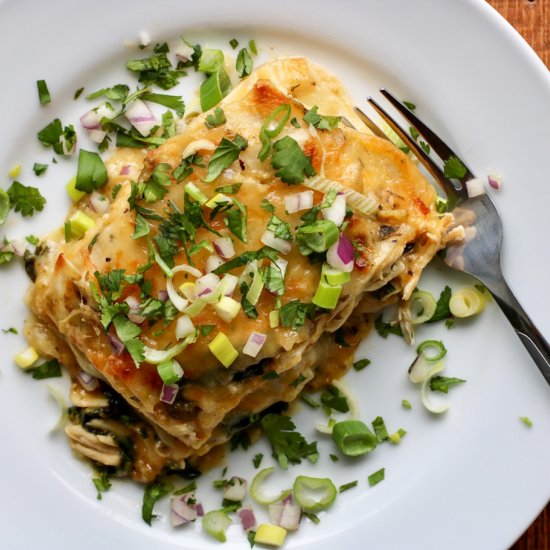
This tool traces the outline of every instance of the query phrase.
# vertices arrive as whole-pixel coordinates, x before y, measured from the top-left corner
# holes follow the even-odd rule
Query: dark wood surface
[[[546,65],[550,69],[550,0],[487,0],[492,6],[519,32],[535,51]],[[511,550],[550,550],[550,503],[543,511],[537,519],[514,545]]]

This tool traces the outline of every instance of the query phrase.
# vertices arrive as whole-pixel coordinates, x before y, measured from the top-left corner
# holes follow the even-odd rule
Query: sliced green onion
[[[208,208],[213,209],[220,205],[225,204],[230,204],[233,202],[232,199],[221,193],[218,193],[215,195],[206,202],[205,205]]]
[[[254,263],[253,270],[253,277],[251,282],[250,287],[246,295],[246,299],[253,305],[256,305],[258,301],[265,284],[262,276],[260,271],[257,266],[257,263]]]
[[[77,189],[76,188],[76,176],[75,176],[67,183],[66,188],[67,192],[69,196],[74,202],[78,202],[80,199],[86,195],[86,193]]]
[[[293,485],[293,495],[301,508],[307,512],[314,513],[328,509],[335,501],[337,494],[337,490],[332,481],[328,478],[317,478],[305,476],[298,476]]]
[[[215,73],[221,67],[223,67],[224,59],[224,55],[222,51],[223,50],[206,48],[203,49],[197,69],[199,71],[209,75]]]
[[[206,305],[206,302],[200,299],[197,299],[186,308],[182,312],[186,314],[191,318],[197,315],[203,310]]]
[[[270,328],[275,328],[279,326],[280,322],[280,314],[279,310],[271,310],[269,314],[269,320]]]
[[[51,102],[51,96],[49,91],[45,80],[38,80],[37,83],[37,87],[39,98],[40,103],[41,105],[45,105]]]
[[[338,193],[342,192],[346,198],[346,203],[351,209],[356,210],[367,216],[371,216],[376,213],[379,203],[371,193],[365,194],[360,193],[344,185],[332,180],[329,180],[320,176],[316,176],[312,178],[306,178],[302,184],[307,187],[327,194],[331,189],[335,189]]]
[[[263,484],[265,480],[276,468],[272,466],[259,471],[254,477],[250,486],[250,494],[254,501],[260,504],[268,505],[283,499],[287,497],[291,493],[290,489],[281,491],[278,495],[269,497],[263,491]]]
[[[478,291],[475,287],[468,287],[459,290],[452,293],[449,303],[450,312],[456,317],[463,318],[478,314],[484,309],[486,302],[485,298],[482,293]]]
[[[383,480],[384,480],[385,476],[385,468],[381,468],[381,469],[368,476],[368,482],[371,487],[377,484]]]
[[[202,206],[204,204],[208,201],[208,198],[194,183],[190,182],[185,185],[185,192]]]
[[[417,348],[417,353],[422,355],[429,361],[437,361],[441,359],[446,355],[447,351],[445,347],[441,341],[431,340],[427,340],[420,343]],[[428,355],[425,351],[432,348],[434,348],[438,351],[432,355]]]
[[[155,261],[161,269],[167,278],[171,279],[174,275],[174,273],[167,263],[165,262],[157,251],[155,251],[154,254]]]
[[[275,108],[265,120],[260,130],[260,139],[262,144],[262,148],[258,154],[258,159],[264,161],[269,155],[271,151],[271,140],[279,135],[289,119],[291,111],[291,106],[288,104],[282,104]]]
[[[272,524],[260,524],[257,528],[253,541],[255,543],[279,547],[277,546],[282,546],[286,538],[287,530],[280,526]]]
[[[412,314],[411,322],[415,325],[424,323],[431,319],[436,310],[437,305],[437,301],[431,293],[425,291],[415,290],[411,298],[410,304],[411,316]]]
[[[219,332],[213,340],[208,345],[209,348],[213,355],[227,368],[236,360],[239,354],[232,344],[228,337],[223,332]]]
[[[312,303],[324,309],[334,309],[336,306],[342,290],[342,286],[333,286],[327,283],[322,279],[321,279],[314,295],[312,299]]]
[[[144,346],[143,355],[146,362],[157,365],[167,362],[180,353],[190,344],[196,341],[197,337],[196,333],[189,335],[173,346],[165,350],[158,350]]]
[[[159,375],[165,384],[171,385],[174,384],[183,377],[184,372],[180,364],[176,360],[172,359],[171,360],[158,364],[157,369]]]
[[[321,277],[325,279],[328,284],[334,286],[342,285],[350,281],[352,275],[348,272],[345,272],[335,268],[326,263],[323,263],[321,273]]]
[[[232,521],[226,513],[220,510],[214,510],[209,512],[208,512],[203,516],[202,523],[202,528],[210,535],[220,542],[226,542],[226,530],[232,523]]]
[[[54,432],[58,430],[63,427],[66,422],[68,418],[68,406],[66,401],[60,390],[56,387],[52,385],[47,385],[47,388],[51,396],[56,402],[59,407],[60,411],[60,415],[57,422],[50,430],[50,432]]]
[[[19,175],[21,171],[21,165],[19,164],[15,165],[8,171],[8,176],[13,179],[17,178]]]
[[[431,394],[430,385],[432,378],[444,370],[445,366],[443,361],[434,363],[428,375],[422,383],[421,390],[421,397],[422,403],[427,410],[435,414],[440,414],[448,410],[449,406],[446,404],[435,405],[431,403],[428,396]]]
[[[331,220],[318,220],[310,224],[300,226],[296,232],[296,241],[302,255],[308,255],[314,252],[321,253],[326,251],[331,246],[338,241],[339,235],[338,227]]]
[[[78,210],[69,220],[70,227],[72,236],[78,239],[82,238],[87,231],[95,226],[96,224],[95,220],[82,212]]]
[[[533,423],[531,419],[529,417],[525,416],[518,417],[526,426],[530,428],[533,427]]]
[[[227,323],[230,323],[238,314],[241,309],[241,303],[228,296],[223,296],[218,303],[214,304],[214,308],[217,314],[221,319]]]
[[[0,188],[0,226],[4,224],[10,209],[10,202],[8,193],[4,190]]]
[[[362,421],[356,420],[347,420],[337,423],[333,426],[332,437],[341,452],[347,456],[359,456],[370,452],[376,448],[377,444],[377,438]]]
[[[203,112],[207,111],[219,103],[227,94],[231,88],[231,83],[229,78],[222,66],[217,71],[210,75],[207,80],[203,82],[200,88],[200,98],[201,108]]]

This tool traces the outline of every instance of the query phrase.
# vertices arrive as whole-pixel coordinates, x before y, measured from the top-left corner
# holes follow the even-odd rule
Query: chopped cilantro
[[[275,212],[275,207],[267,198],[263,198],[261,202],[261,208],[268,212]]]
[[[263,454],[261,453],[257,453],[253,458],[253,464],[255,468],[259,468],[263,459]]]
[[[60,363],[56,359],[52,359],[34,367],[26,370],[27,373],[32,374],[32,378],[38,380],[45,379],[62,376],[61,367]]]
[[[353,367],[355,371],[360,371],[367,367],[372,362],[368,359],[365,358],[360,360],[353,363]]]
[[[41,195],[39,190],[35,187],[30,186],[26,186],[17,181],[14,181],[7,191],[10,206],[15,209],[16,212],[21,212],[22,216],[27,217],[32,216],[37,211],[42,211],[47,200]]]
[[[436,376],[430,380],[430,387],[431,391],[438,391],[444,393],[448,393],[448,389],[453,386],[459,384],[466,382],[465,380],[452,377]]]
[[[262,272],[262,276],[266,289],[271,293],[280,296],[284,293],[285,290],[284,281],[281,270],[276,266],[270,265],[266,266]]]
[[[267,229],[273,232],[276,237],[286,240],[292,240],[292,234],[291,229],[289,224],[275,215],[273,215],[270,219],[267,225]]]
[[[403,101],[403,103],[409,110],[414,111],[416,109],[416,105],[408,101]]]
[[[290,123],[293,127],[298,128],[302,127],[301,126],[299,122],[296,117],[293,117],[290,121]]]
[[[115,199],[122,187],[122,184],[115,184],[112,189],[111,195],[113,199]]]
[[[242,78],[251,74],[253,67],[253,61],[247,48],[244,48],[239,51],[236,62],[236,70],[240,78]]]
[[[273,457],[278,461],[281,468],[287,469],[288,464],[300,464],[302,459],[307,458],[314,461],[317,455],[317,442],[308,443],[302,435],[296,431],[296,428],[289,416],[277,414],[267,414],[261,421],[262,428],[270,443],[273,451]]]
[[[162,94],[146,92],[141,95],[141,99],[147,101],[162,105],[169,108],[174,110],[178,115],[179,117],[183,117],[185,110],[185,105],[181,96],[178,96],[166,94]]]
[[[216,127],[220,126],[226,122],[226,118],[224,112],[222,108],[218,106],[213,111],[213,112],[207,115],[205,123],[206,127],[210,129]]]
[[[431,323],[439,321],[451,317],[451,311],[450,313],[449,303],[451,296],[452,292],[450,286],[445,286],[444,290],[441,293],[436,305],[436,309],[433,315],[427,322]]]
[[[305,177],[312,177],[317,174],[311,163],[311,160],[304,153],[297,142],[289,136],[285,136],[273,144],[274,153],[272,156],[272,167],[276,170],[275,174],[284,182],[288,184],[295,184],[302,183]]]
[[[83,92],[84,91],[84,87],[80,87],[82,88],[77,89],[74,94],[73,99],[76,100],[78,99]]]
[[[138,213],[136,213],[135,222],[135,227],[134,232],[132,236],[133,239],[137,239],[149,234],[150,230],[150,226],[144,217]]]
[[[371,487],[375,485],[384,480],[385,476],[385,468],[383,468],[379,470],[368,476],[368,482]]]
[[[221,186],[216,188],[215,191],[217,193],[232,194],[236,194],[240,189],[242,185],[242,183],[235,183],[237,184],[233,184]]]
[[[402,403],[403,408],[408,409],[408,410],[412,409],[412,405],[411,404],[408,400],[404,399],[403,398]]]
[[[106,184],[108,180],[108,175],[107,170],[99,154],[81,149],[80,148],[75,188],[78,190],[90,193]]]
[[[300,394],[300,399],[310,407],[313,408],[319,408],[320,404],[311,397],[310,395],[306,394],[302,394],[301,396]]]
[[[9,334],[9,333],[17,335],[18,333],[17,329],[13,327],[9,327],[8,329],[2,329],[2,332],[5,334]]]
[[[231,270],[242,266],[253,260],[259,260],[264,258],[268,258],[273,261],[277,260],[278,256],[276,251],[268,247],[263,247],[256,251],[247,251],[223,264],[213,271],[214,274],[221,275]]]
[[[107,472],[103,471],[97,478],[93,478],[92,480],[97,491],[97,499],[102,501],[102,493],[108,491],[112,485],[110,481],[109,476]]]
[[[444,163],[444,175],[448,178],[455,179],[459,179],[465,176],[467,171],[466,167],[462,163],[457,157],[449,157]]]
[[[320,522],[320,518],[315,514],[311,512],[302,511],[302,515],[306,517],[314,523],[317,524],[321,523]]]
[[[387,323],[383,321],[383,317],[381,313],[375,320],[375,328],[381,337],[387,338],[388,334],[394,334],[402,337],[402,332],[400,326],[396,324]]]
[[[37,82],[37,86],[40,104],[45,105],[51,102],[51,96],[49,91],[45,80],[38,80]]]
[[[242,136],[238,135],[231,141],[224,137],[212,155],[208,167],[207,175],[203,182],[209,183],[213,181],[227,168],[238,159],[240,152],[246,149],[248,145],[247,141]]]
[[[412,126],[410,126],[409,129],[410,134],[413,140],[416,141],[420,135],[417,129]]]
[[[234,38],[230,40],[229,43],[232,49],[236,49],[238,47],[239,43],[240,42],[236,39]]]
[[[165,52],[154,54],[148,58],[132,60],[126,63],[126,68],[131,71],[137,74],[139,81],[147,85],[154,84],[165,90],[169,89],[177,85],[180,77],[186,75],[185,71],[173,68]]]
[[[40,142],[46,147],[51,146],[57,154],[66,154],[72,150],[76,144],[76,133],[73,125],[63,127],[61,120],[56,118],[36,134]]]
[[[33,245],[37,245],[39,242],[39,238],[33,235],[29,235],[25,237],[26,241]]]
[[[46,164],[34,163],[33,168],[33,170],[36,176],[39,176],[46,172],[48,165]]]
[[[314,106],[305,114],[304,119],[305,122],[312,125],[316,128],[323,130],[332,130],[336,128],[341,120],[341,116],[326,116],[318,114],[318,107]]]
[[[170,175],[171,165],[167,163],[159,163],[154,169],[151,175],[143,187],[143,197],[147,203],[155,202],[163,198],[167,193],[172,181]]]
[[[332,454],[329,455],[332,461],[334,462],[338,462],[339,460],[339,459],[338,455]]]
[[[203,336],[205,337],[209,335],[216,326],[214,325],[201,325],[199,329],[200,331],[201,336]]]
[[[429,144],[421,140],[420,139],[419,144],[422,149],[426,154],[430,154],[431,149]]]
[[[168,494],[173,491],[173,486],[162,482],[154,482],[146,486],[144,493],[142,507],[142,519],[150,526],[153,518],[154,518],[153,511],[154,506],[157,501]]]
[[[227,222],[229,230],[239,239],[243,242],[247,243],[247,206],[242,203],[236,198],[233,198],[233,203],[237,208],[228,210],[226,215],[227,217]]]
[[[257,47],[254,39],[250,39],[248,44],[249,48],[253,55],[257,55],[258,54],[257,49]]]
[[[282,326],[295,331],[299,330],[304,324],[308,310],[311,306],[311,304],[302,303],[298,300],[293,300],[281,306],[280,310],[280,321]]]
[[[346,398],[337,388],[333,386],[329,386],[321,395],[321,403],[325,411],[328,415],[332,415],[333,410],[343,413],[349,412],[349,406],[348,402]]]

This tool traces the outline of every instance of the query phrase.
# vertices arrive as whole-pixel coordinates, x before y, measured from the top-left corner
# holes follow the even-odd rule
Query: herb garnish
[[[46,164],[34,163],[33,167],[33,171],[37,177],[38,176],[39,176],[46,172],[48,165]]]
[[[100,156],[96,153],[80,149],[78,162],[78,166],[75,186],[77,190],[83,191],[87,193],[90,193],[106,184],[108,180],[108,174],[104,163]]]
[[[253,61],[247,48],[244,48],[239,51],[236,62],[236,70],[240,77],[242,78],[251,74],[253,67]]]
[[[438,391],[444,393],[448,393],[448,389],[453,386],[459,384],[466,382],[465,380],[457,378],[440,376],[436,376],[430,380],[430,387],[431,391]]]
[[[45,105],[51,102],[51,96],[49,91],[45,80],[38,80],[37,83],[37,87],[39,98],[40,103],[41,105]]]
[[[146,486],[144,494],[142,508],[142,519],[150,526],[152,519],[157,517],[153,515],[153,509],[156,502],[174,490],[173,486],[162,482],[155,482]]]
[[[226,118],[223,109],[220,107],[215,107],[212,113],[206,116],[206,120],[205,123],[206,127],[210,129],[216,127],[220,126],[226,122]]]
[[[312,177],[317,174],[311,163],[310,158],[306,156],[296,141],[288,135],[273,144],[274,153],[272,156],[272,167],[276,170],[275,175],[280,178],[283,182],[290,184],[295,184],[302,183],[305,177]]]
[[[341,116],[327,116],[318,114],[318,107],[314,106],[303,117],[305,122],[312,125],[316,128],[322,130],[332,130],[336,128],[341,120]]]
[[[214,181],[222,172],[238,159],[240,152],[246,149],[248,145],[247,141],[240,135],[236,135],[233,141],[230,140],[224,137],[212,155],[208,166],[208,170],[206,178],[203,181],[207,183]]]
[[[33,379],[39,380],[62,376],[61,367],[60,363],[56,359],[52,359],[34,367],[26,370],[27,374],[32,374]]]
[[[6,192],[9,198],[9,204],[16,212],[20,212],[23,217],[31,216],[37,211],[42,211],[47,200],[41,195],[39,190],[35,187],[30,186],[26,186],[15,180]]]
[[[449,157],[444,163],[444,174],[447,178],[456,179],[460,179],[466,175],[467,169],[457,157]]]

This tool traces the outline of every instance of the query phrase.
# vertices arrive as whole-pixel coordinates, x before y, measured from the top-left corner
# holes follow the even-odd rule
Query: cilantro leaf
[[[253,61],[247,48],[244,48],[239,51],[236,62],[236,70],[240,77],[242,78],[251,74],[253,67]]]
[[[57,154],[68,154],[73,150],[76,144],[76,133],[73,125],[70,125],[63,127],[61,120],[56,118],[36,134],[40,142],[46,147],[51,146]]]
[[[307,313],[312,304],[301,303],[299,300],[293,300],[281,306],[280,310],[280,321],[282,326],[290,329],[296,331],[300,329],[304,325]]]
[[[436,309],[433,315],[427,322],[431,323],[446,319],[452,316],[450,311],[449,304],[452,292],[450,286],[445,286],[444,290],[441,293],[436,305]]]
[[[266,211],[269,212],[275,212],[275,207],[267,198],[263,198],[261,202],[261,208]]]
[[[48,165],[46,164],[34,163],[33,167],[33,171],[37,177],[38,176],[39,176],[46,172]]]
[[[322,130],[332,130],[336,128],[341,120],[341,116],[327,116],[318,114],[318,107],[314,105],[304,116],[304,121],[312,125],[316,128]]]
[[[451,157],[444,162],[444,174],[447,178],[456,179],[460,179],[466,175],[467,169],[457,157]]]
[[[384,322],[382,314],[380,314],[375,321],[375,328],[381,337],[387,338],[388,334],[394,334],[402,337],[402,332],[400,326],[397,324],[394,325],[389,323]]]
[[[262,275],[263,280],[266,288],[270,293],[280,296],[284,294],[285,288],[283,277],[281,271],[277,266],[269,265],[263,270]]]
[[[275,215],[273,215],[270,219],[267,225],[267,229],[273,232],[276,238],[277,237],[288,241],[292,239],[292,233],[289,224]]]
[[[242,136],[237,135],[233,141],[231,141],[224,137],[212,155],[208,166],[208,170],[206,178],[203,181],[207,183],[214,181],[222,172],[238,159],[240,152],[246,149],[248,145],[247,141]]]
[[[137,337],[141,332],[140,327],[131,321],[123,315],[118,314],[111,320],[114,326],[118,337],[124,343]]]
[[[216,188],[215,191],[217,193],[232,194],[236,194],[240,189],[242,185],[242,183],[235,183],[237,184],[233,184],[221,186]]]
[[[295,184],[302,183],[305,177],[312,177],[317,174],[311,163],[311,161],[304,153],[297,142],[289,136],[285,136],[273,144],[274,153],[272,156],[272,167],[276,170],[275,174],[284,182],[290,184]]]
[[[240,255],[226,262],[213,271],[214,274],[219,275],[223,274],[231,270],[244,265],[251,261],[266,258],[268,258],[273,261],[277,260],[278,256],[276,251],[268,247],[263,247],[256,251],[247,251]]]
[[[415,104],[408,101],[403,101],[403,103],[409,110],[414,111],[416,109],[416,105]]]
[[[218,106],[214,109],[212,113],[206,116],[206,120],[205,123],[206,127],[210,129],[216,127],[220,126],[226,122],[226,118],[224,112],[222,108]]]
[[[314,460],[317,454],[317,442],[308,443],[302,435],[296,431],[296,428],[289,416],[277,414],[268,414],[262,419],[261,424],[265,434],[270,442],[273,452],[273,457],[278,460],[280,467],[287,470],[288,464],[299,464],[303,458]]]
[[[161,199],[165,196],[172,182],[169,172],[170,172],[171,168],[170,164],[166,163],[159,163],[154,169],[150,177],[145,183],[143,191],[143,196],[146,202],[151,203]]]
[[[75,188],[79,190],[90,193],[106,184],[108,180],[108,175],[107,170],[99,154],[81,149],[80,148],[78,164]]]
[[[99,477],[91,479],[92,480],[97,491],[97,499],[100,500],[102,499],[102,493],[108,491],[112,485],[109,479],[108,473],[104,471],[101,472]]]
[[[227,217],[228,227],[233,234],[243,242],[247,243],[247,207],[236,198],[233,198],[233,203],[238,208],[234,209],[228,210],[226,215]]]
[[[10,205],[17,212],[21,212],[22,216],[27,217],[32,216],[37,211],[42,211],[47,200],[41,195],[39,190],[35,187],[30,186],[26,186],[17,181],[14,181],[7,191]]]
[[[459,384],[466,382],[465,380],[452,377],[436,376],[430,380],[430,387],[431,391],[438,391],[444,393],[448,393],[448,389],[453,386]]]
[[[26,370],[27,373],[32,374],[32,378],[38,380],[45,379],[62,376],[61,367],[60,363],[56,359],[52,359],[41,364],[37,366]]]
[[[147,101],[162,105],[169,108],[174,110],[180,118],[184,115],[185,111],[185,105],[183,100],[181,96],[178,96],[166,94],[162,94],[146,92],[146,93],[141,94],[141,99]]]
[[[165,90],[169,89],[177,85],[180,77],[186,75],[185,71],[179,70],[175,70],[165,53],[154,53],[151,57],[142,59],[131,60],[126,63],[126,68],[132,72],[137,73],[139,81],[147,85],[154,84]]]
[[[162,482],[155,482],[146,486],[144,493],[142,507],[142,519],[150,526],[152,519],[157,516],[153,516],[153,509],[156,502],[174,490],[173,486]]]

